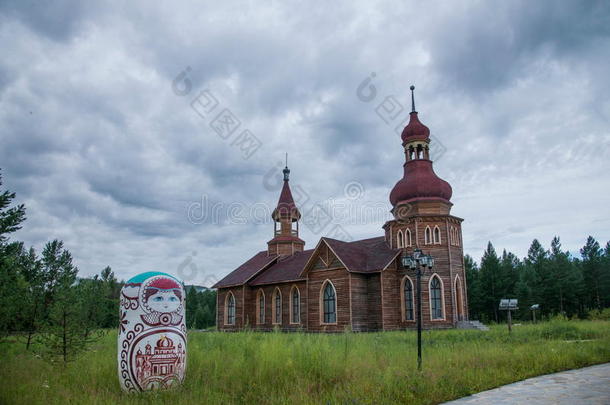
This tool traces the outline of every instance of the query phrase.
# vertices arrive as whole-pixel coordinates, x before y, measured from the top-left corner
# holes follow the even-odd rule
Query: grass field
[[[457,330],[424,332],[423,372],[416,371],[416,333],[410,332],[324,334],[240,333],[210,333],[194,332],[189,334],[187,378],[182,386],[171,391],[136,395],[123,394],[118,383],[116,361],[116,332],[111,332],[80,359],[66,368],[53,367],[25,351],[23,344],[13,337],[0,342],[2,362],[0,369],[0,404],[85,404],[196,404],[200,403],[301,404],[437,403],[533,376],[610,361],[610,321],[552,321],[540,324],[516,326],[509,337],[505,326],[495,326],[488,332]]]

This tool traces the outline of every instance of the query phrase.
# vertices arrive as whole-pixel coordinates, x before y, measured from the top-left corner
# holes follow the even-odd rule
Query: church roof
[[[277,255],[269,255],[267,251],[260,251],[248,260],[226,276],[214,285],[213,288],[218,288],[227,287],[244,284],[264,268],[268,267],[271,263],[275,262],[278,257]]]
[[[300,275],[305,265],[313,253],[314,249],[310,249],[300,252],[296,252],[291,256],[280,259],[275,263],[259,275],[254,278],[249,284],[254,286],[257,285],[268,284],[299,280],[301,279]]]
[[[329,238],[322,238],[328,245],[346,267],[349,271],[365,273],[380,271],[386,268],[396,256],[400,253],[400,249],[391,249],[386,242],[384,236],[348,242],[338,240]]]
[[[267,251],[261,251],[233,271],[213,286],[213,288],[222,288],[245,284],[254,286],[302,280],[301,274],[316,249],[310,249],[300,252],[296,252],[290,256],[281,258],[276,255],[269,256]],[[332,250],[346,267],[348,271],[363,273],[377,272],[385,269],[400,252],[400,249],[392,249],[386,244],[384,236],[349,242],[324,237],[322,239]]]

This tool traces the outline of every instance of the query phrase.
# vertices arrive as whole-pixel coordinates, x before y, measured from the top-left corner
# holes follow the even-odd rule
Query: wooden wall
[[[367,274],[348,272],[330,250],[323,244],[306,273],[307,281],[292,282],[256,287],[244,286],[218,289],[218,330],[237,330],[246,326],[258,330],[272,330],[278,327],[283,330],[304,330],[316,332],[341,332],[347,329],[358,331],[391,330],[415,328],[417,323],[404,319],[401,285],[405,275],[409,275],[414,285],[414,296],[416,301],[416,278],[413,271],[402,269],[399,257],[382,272]],[[457,321],[468,317],[467,287],[465,279],[461,241],[461,219],[450,216],[413,217],[407,221],[393,223],[390,234],[394,240],[399,229],[410,228],[414,245],[403,250],[410,255],[417,246],[427,254],[431,254],[435,260],[434,268],[422,277],[422,315],[424,328],[442,328],[453,327]],[[335,287],[337,308],[337,323],[325,325],[321,322],[320,309],[322,284],[329,279]],[[444,319],[432,320],[430,316],[429,283],[432,274],[437,274],[443,283]],[[291,324],[289,320],[291,308],[290,292],[294,284],[299,288],[301,303],[301,318],[299,324]],[[225,298],[228,291],[232,291],[236,299],[236,325],[224,325],[224,310]],[[277,286],[282,293],[282,319],[279,325],[272,324],[273,292]],[[425,244],[424,231],[426,226],[438,226],[441,232],[441,244]],[[265,293],[265,318],[263,323],[257,323],[258,304],[256,299],[259,289]],[[457,246],[450,243],[448,229],[455,226],[460,232],[460,242]],[[458,300],[454,287],[459,276],[462,296],[462,309],[457,307]]]
[[[293,331],[300,330],[306,328],[307,312],[307,288],[305,280],[297,282],[291,282],[272,285],[268,285],[246,288],[246,297],[247,316],[250,322],[249,325],[252,329],[264,331],[274,330],[276,327],[282,330]],[[293,286],[298,287],[300,294],[300,323],[290,323],[290,312],[292,308],[291,294]],[[279,288],[282,296],[282,303],[281,323],[275,325],[272,321],[273,307],[274,309],[273,295],[276,288]],[[265,315],[263,323],[257,323],[257,313],[259,308],[257,300],[259,290],[263,291],[265,299]]]
[[[350,273],[351,282],[352,322],[351,326],[353,331],[370,331],[379,330],[381,326],[381,308],[380,285],[380,278],[379,274],[368,274]]]
[[[334,332],[343,331],[347,328],[351,328],[350,309],[350,287],[348,271],[344,268],[314,270],[308,271],[308,294],[309,298],[308,307],[308,330],[318,332]],[[336,292],[337,320],[336,324],[322,324],[320,314],[321,292],[322,284],[328,279],[333,283]]]

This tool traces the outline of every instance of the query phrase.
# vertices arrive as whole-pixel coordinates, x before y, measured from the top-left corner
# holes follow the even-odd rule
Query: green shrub
[[[588,318],[592,320],[600,320],[609,321],[610,319],[610,308],[606,308],[602,310],[591,310],[588,314]]]

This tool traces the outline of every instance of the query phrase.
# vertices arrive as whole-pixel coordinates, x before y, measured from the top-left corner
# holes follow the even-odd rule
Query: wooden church
[[[461,230],[462,219],[450,214],[452,187],[435,174],[429,152],[430,130],[420,122],[413,106],[409,122],[401,134],[405,156],[404,173],[389,195],[394,218],[383,225],[383,236],[349,242],[323,237],[313,249],[304,250],[305,242],[299,238],[298,223],[301,215],[293,199],[289,184],[289,169],[285,167],[283,185],[277,206],[271,215],[276,225],[273,237],[267,244],[267,249],[257,253],[213,286],[217,289],[217,326],[219,330],[232,331],[248,328],[256,330],[297,330],[320,332],[397,330],[416,327],[416,291],[414,271],[402,267],[400,258],[417,248],[433,256],[436,265],[422,277],[422,312],[424,328],[450,328],[467,319],[468,310]]]

